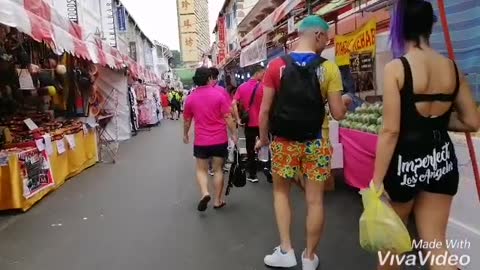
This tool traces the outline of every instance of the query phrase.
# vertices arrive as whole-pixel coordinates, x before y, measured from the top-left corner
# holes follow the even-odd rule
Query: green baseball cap
[[[316,15],[310,15],[303,19],[303,20],[299,26],[299,32],[303,32],[313,30],[322,30],[326,32],[329,30],[329,26],[327,22],[323,19],[320,17]]]

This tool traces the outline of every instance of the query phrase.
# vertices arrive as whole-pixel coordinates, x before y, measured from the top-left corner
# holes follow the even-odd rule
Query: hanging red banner
[[[225,17],[223,16],[218,18],[218,49],[217,64],[221,63],[225,60],[226,56],[226,25]]]

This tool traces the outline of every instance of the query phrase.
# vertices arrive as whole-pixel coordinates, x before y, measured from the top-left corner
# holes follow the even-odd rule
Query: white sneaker
[[[312,260],[305,258],[305,251],[303,251],[302,254],[302,269],[305,270],[317,270],[317,269],[319,266],[319,259],[316,254],[315,256],[314,254],[314,259]]]
[[[293,267],[297,265],[297,262],[294,251],[293,249],[286,253],[287,254],[282,253],[280,246],[279,246],[274,249],[274,252],[270,255],[265,256],[264,261],[265,265],[270,266],[268,267],[285,268],[289,268]]]

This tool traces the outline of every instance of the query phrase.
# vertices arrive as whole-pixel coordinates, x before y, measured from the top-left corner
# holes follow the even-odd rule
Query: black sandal
[[[226,202],[222,202],[220,205],[216,206],[212,207],[217,210],[222,208],[226,206]]]
[[[203,197],[200,201],[197,207],[197,210],[202,212],[206,210],[209,202],[211,200],[211,196],[209,195],[207,195]]]

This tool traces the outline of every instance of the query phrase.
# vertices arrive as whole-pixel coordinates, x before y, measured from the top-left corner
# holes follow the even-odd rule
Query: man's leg
[[[305,186],[305,193],[307,208],[306,228],[307,238],[307,246],[305,252],[305,257],[313,260],[315,252],[319,243],[324,226],[324,209],[323,205],[324,191],[325,182],[312,180],[307,179]]]
[[[287,252],[292,250],[291,237],[290,239],[291,218],[292,214],[291,213],[290,194],[291,186],[291,182],[275,173],[273,175],[273,189],[274,207],[276,218],[276,220],[280,238],[280,246],[283,252]]]
[[[306,226],[307,240],[307,245],[302,257],[303,270],[312,270],[317,268],[319,264],[319,260],[315,253],[322,235],[324,224],[324,208],[323,203],[325,184],[331,173],[330,165],[331,155],[331,146],[328,140],[315,140],[305,143],[302,161],[302,170],[307,177],[305,185],[305,193],[307,208]]]
[[[226,159],[218,157],[213,157],[212,159],[212,163],[214,175],[214,183],[215,191],[214,206],[219,206],[223,204],[224,202],[224,180],[223,165]]]
[[[280,246],[275,249],[274,253],[265,257],[264,261],[267,266],[274,267],[293,267],[297,265],[295,254],[291,243],[290,232],[292,215],[290,201],[291,180],[296,174],[300,164],[298,143],[285,141],[276,141],[274,140],[271,145],[272,151],[273,194],[275,215],[280,238]]]
[[[256,153],[255,150],[256,139],[259,135],[259,131],[258,128],[245,127],[246,146],[247,150],[248,166],[247,171],[248,173],[247,178],[250,182],[254,183],[258,182],[257,173]]]

